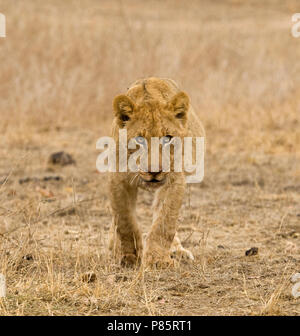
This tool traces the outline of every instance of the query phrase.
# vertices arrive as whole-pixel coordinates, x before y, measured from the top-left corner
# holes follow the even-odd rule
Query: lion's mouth
[[[159,185],[160,184],[164,184],[166,180],[166,178],[164,178],[160,180],[156,179],[157,178],[153,178],[150,180],[146,180],[142,178],[142,181],[148,185],[155,184]]]
[[[164,180],[161,181],[154,178],[148,182],[153,183],[160,183]]]

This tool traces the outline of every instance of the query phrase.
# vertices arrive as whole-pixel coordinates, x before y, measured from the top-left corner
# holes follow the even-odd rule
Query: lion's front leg
[[[163,267],[167,267],[174,262],[170,256],[170,250],[177,228],[177,222],[185,190],[185,182],[183,174],[175,174],[169,177],[169,181],[158,190],[156,194],[153,206],[154,210],[153,218],[153,222],[150,233],[148,235],[146,241],[146,245],[143,258],[144,258],[144,264],[152,266]]]
[[[117,233],[116,239],[120,241],[121,263],[123,265],[128,266],[136,264],[140,260],[142,252],[142,237],[136,221],[135,209],[136,205],[137,188],[131,185],[125,181],[121,181],[112,179],[110,183],[110,198],[113,215],[113,221],[112,225],[115,229],[111,230],[112,237],[113,239],[113,230]],[[110,248],[114,245],[113,241],[110,242]]]

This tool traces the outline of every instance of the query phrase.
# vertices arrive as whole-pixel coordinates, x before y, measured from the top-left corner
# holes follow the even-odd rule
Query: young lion
[[[185,173],[172,171],[166,173],[162,169],[160,152],[159,169],[155,172],[151,172],[151,164],[147,171],[140,169],[137,173],[129,172],[122,172],[110,173],[110,198],[113,217],[113,223],[110,234],[110,250],[120,244],[121,260],[121,265],[134,265],[142,259],[145,265],[165,267],[173,263],[174,259],[171,258],[171,252],[177,251],[189,258],[193,259],[191,252],[183,248],[177,235],[177,222],[186,186]],[[127,129],[127,139],[134,139],[138,145],[143,146],[145,141],[150,145],[152,137],[164,138],[163,142],[170,142],[173,137],[204,137],[205,133],[201,123],[189,103],[189,99],[186,93],[180,91],[177,85],[172,79],[148,78],[139,80],[132,84],[125,95],[120,95],[115,98],[113,104],[115,116],[113,121],[112,134],[118,147],[119,139],[119,129]],[[143,240],[136,219],[136,200],[139,187],[155,190],[155,197],[153,205],[153,218],[151,230],[147,236],[143,250]],[[151,159],[151,152],[149,147],[149,156]]]

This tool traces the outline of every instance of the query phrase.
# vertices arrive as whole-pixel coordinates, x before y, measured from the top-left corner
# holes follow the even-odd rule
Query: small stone
[[[33,261],[34,258],[33,258],[32,254],[28,254],[24,256],[21,258],[27,261]]]
[[[245,252],[245,255],[248,256],[253,256],[258,254],[258,249],[257,247],[253,247],[251,248]]]
[[[115,278],[115,282],[124,282],[128,280],[128,277],[126,276],[116,275]]]
[[[63,151],[59,152],[57,152],[50,155],[48,162],[51,164],[55,165],[59,165],[63,166],[67,165],[76,164],[76,162],[75,161],[71,155]]]
[[[49,181],[59,181],[63,179],[59,176],[44,176],[42,180],[46,182]]]
[[[88,272],[84,273],[81,277],[81,280],[84,282],[90,283],[95,282],[95,281],[97,278],[95,273],[93,272]]]
[[[288,234],[290,237],[295,239],[299,237],[299,233],[295,231],[293,231]]]
[[[63,209],[56,214],[61,217],[75,215],[76,213],[76,208],[74,207],[72,207],[68,209]]]

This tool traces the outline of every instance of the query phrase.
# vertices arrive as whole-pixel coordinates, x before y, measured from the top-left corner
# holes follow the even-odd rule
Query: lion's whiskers
[[[131,179],[130,178],[129,184],[132,185],[133,185],[135,181],[136,181],[138,176],[139,176],[138,173],[135,173]]]

